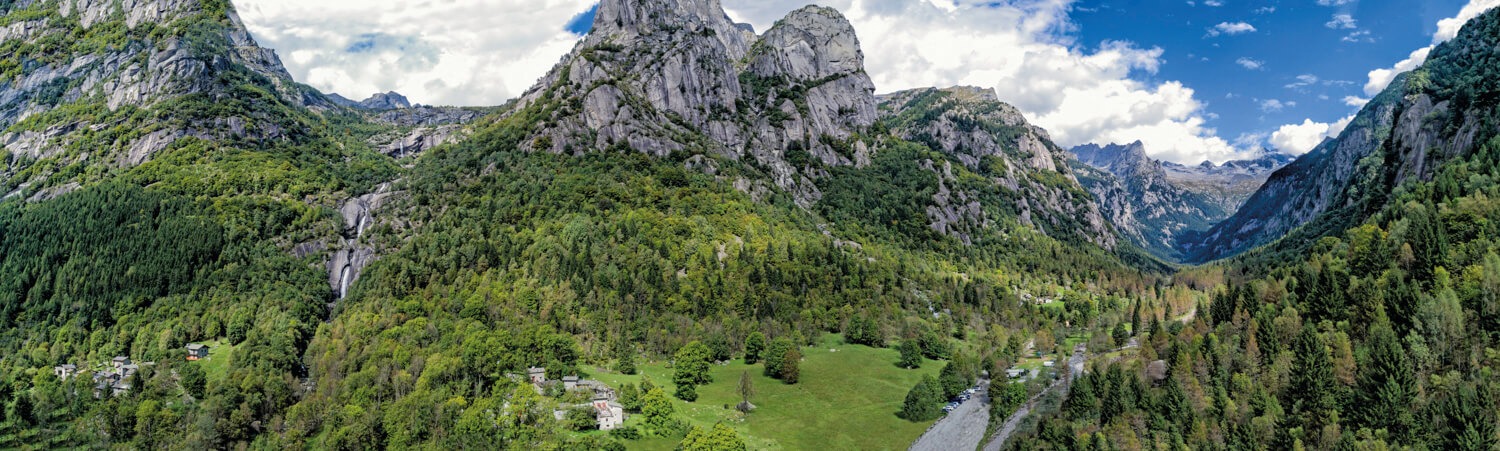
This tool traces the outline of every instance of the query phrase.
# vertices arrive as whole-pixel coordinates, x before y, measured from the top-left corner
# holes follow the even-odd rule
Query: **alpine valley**
[[[357,101],[301,84],[248,31],[230,0],[0,0],[0,449],[1118,449],[1497,449],[1500,432],[1500,131],[1500,9],[1481,14],[1368,103],[1342,132],[1299,158],[1267,151],[1250,160],[1184,165],[1153,159],[1142,142],[1062,148],[998,89],[957,86],[884,92],[872,81],[855,27],[838,9],[807,5],[762,30],[731,20],[717,0],[603,0],[574,48],[520,97],[493,107],[425,107],[391,91]]]

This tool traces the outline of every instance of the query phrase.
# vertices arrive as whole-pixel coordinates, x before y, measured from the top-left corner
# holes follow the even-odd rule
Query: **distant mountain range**
[[[1079,180],[1097,199],[1106,216],[1122,234],[1160,258],[1179,262],[1183,256],[1178,244],[1182,238],[1195,236],[1231,215],[1272,173],[1293,160],[1290,156],[1269,153],[1255,160],[1231,161],[1218,166],[1209,161],[1193,167],[1150,159],[1143,143],[1138,141],[1127,145],[1112,144],[1104,146],[1091,144],[1073,148],[1071,152],[1077,157],[1073,167],[1080,175]]]

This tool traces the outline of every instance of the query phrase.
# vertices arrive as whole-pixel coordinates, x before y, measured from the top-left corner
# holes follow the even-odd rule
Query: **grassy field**
[[[234,347],[227,344],[221,341],[213,341],[202,343],[209,346],[209,358],[195,362],[203,368],[207,381],[221,381],[228,371],[229,360]]]
[[[753,449],[906,449],[931,423],[911,423],[895,416],[908,390],[925,374],[936,376],[944,362],[926,360],[920,370],[905,370],[895,367],[898,351],[843,344],[840,336],[830,335],[817,347],[803,348],[805,358],[801,365],[801,383],[790,385],[762,376],[760,364],[749,366],[738,360],[726,365],[712,365],[713,384],[698,388],[699,400],[691,404],[674,399],[679,414],[692,424],[704,427],[723,422],[735,428]],[[738,381],[743,371],[752,373],[756,395],[751,401],[759,408],[747,417],[729,408],[739,402]],[[658,361],[641,365],[642,373],[669,393],[673,390],[671,371]],[[681,438],[654,438],[626,443],[630,449],[671,450]],[[641,375],[630,376],[596,371],[593,377],[617,387],[624,382],[639,383]],[[638,424],[640,416],[631,416],[627,424]]]

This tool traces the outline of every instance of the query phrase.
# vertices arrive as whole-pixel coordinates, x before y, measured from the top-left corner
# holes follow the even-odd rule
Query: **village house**
[[[545,368],[530,367],[532,368],[528,368],[528,375],[531,383],[539,387],[546,382],[546,372]]]
[[[564,376],[562,380],[565,390],[571,391],[577,388],[579,384],[579,377],[575,375],[570,376]]]
[[[596,417],[599,429],[604,431],[613,430],[623,425],[625,420],[625,414],[621,405],[606,398],[601,396],[596,396],[593,401],[592,405],[596,411]]]
[[[73,364],[62,364],[54,367],[54,375],[63,380],[66,380],[75,375],[77,371],[77,366]]]
[[[111,365],[113,369],[117,372],[121,372],[126,365],[130,365],[132,362],[128,357],[122,356],[116,356],[111,361]]]
[[[193,343],[186,346],[187,354],[186,360],[191,361],[195,361],[208,358],[209,352],[209,347],[205,345],[197,343]]]

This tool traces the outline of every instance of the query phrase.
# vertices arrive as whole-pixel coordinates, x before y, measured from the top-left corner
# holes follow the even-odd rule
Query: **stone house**
[[[65,381],[77,373],[77,366],[73,364],[62,364],[54,367],[54,375]]]
[[[596,411],[596,417],[599,429],[606,431],[615,429],[623,425],[626,417],[622,405],[597,395],[591,404]]]

